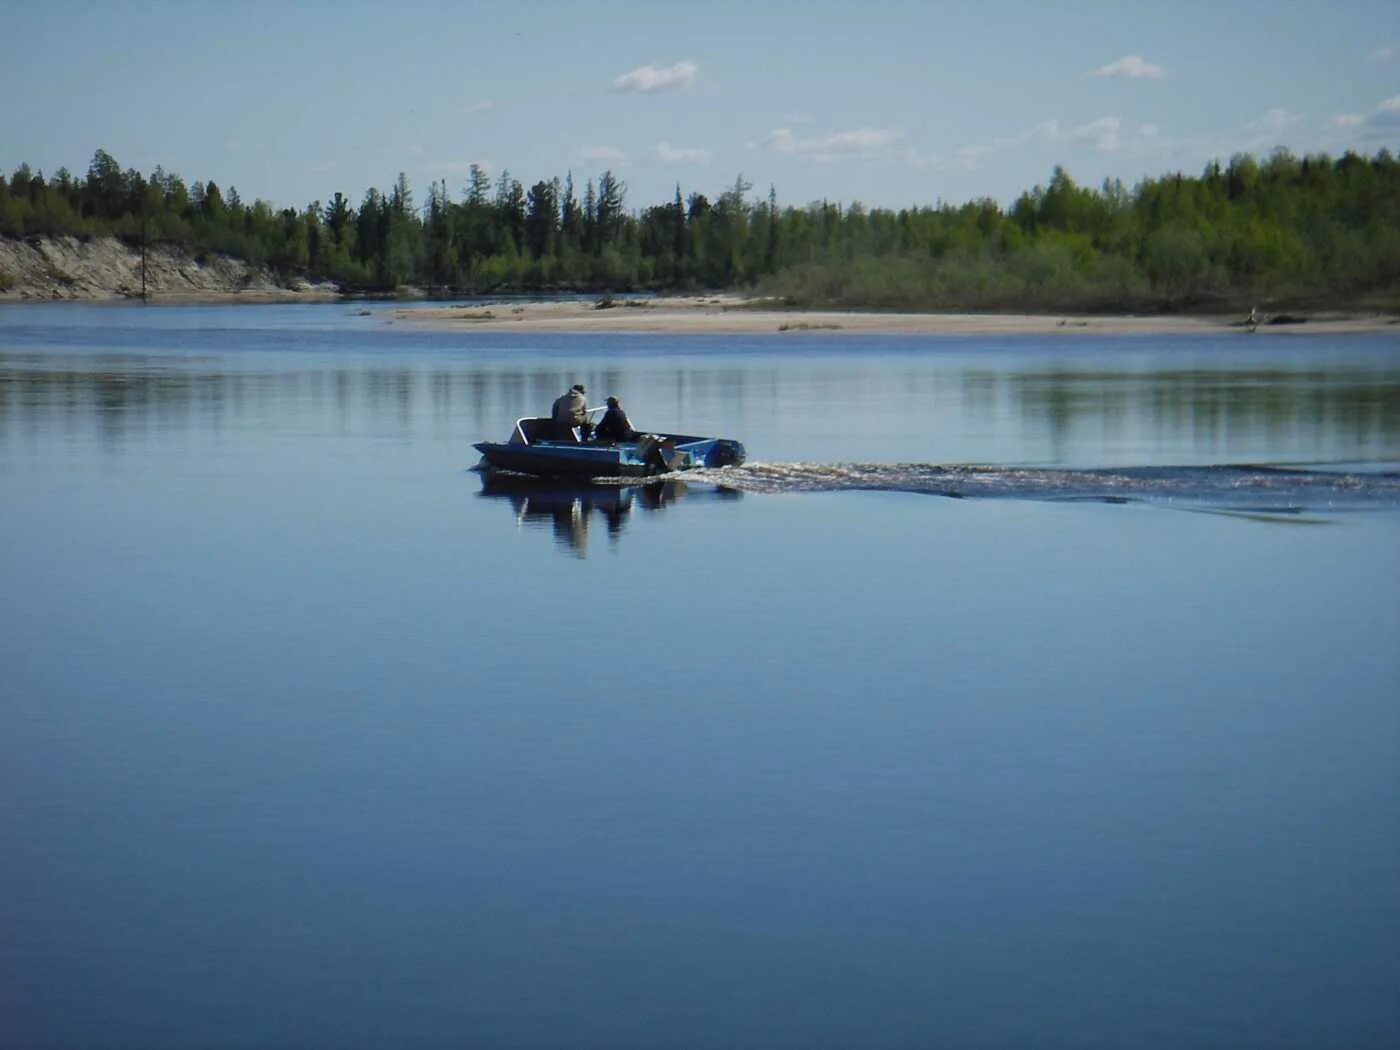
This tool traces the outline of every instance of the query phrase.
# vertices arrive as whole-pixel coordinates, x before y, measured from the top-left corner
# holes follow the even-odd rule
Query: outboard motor
[[[706,459],[705,466],[712,467],[736,466],[745,462],[746,454],[743,445],[736,441],[726,440],[717,441]]]
[[[636,456],[657,473],[669,472],[677,467],[676,459],[678,454],[674,440],[649,434],[641,438],[636,451]]]

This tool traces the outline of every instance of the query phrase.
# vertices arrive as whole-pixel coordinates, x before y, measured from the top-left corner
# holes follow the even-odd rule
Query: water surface
[[[62,305],[0,310],[0,1045],[20,1047],[699,1046],[1392,1046],[1400,1036],[1400,795],[1399,648],[1400,341],[1391,336],[963,338],[793,333],[735,338],[436,332],[392,323],[383,307],[114,308]],[[723,486],[686,479],[640,489],[544,487],[480,477],[470,442],[499,435],[579,379],[595,401],[616,392],[639,425],[741,437],[753,464]]]

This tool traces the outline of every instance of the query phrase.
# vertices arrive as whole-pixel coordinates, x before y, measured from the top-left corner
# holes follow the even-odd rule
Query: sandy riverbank
[[[1094,316],[806,310],[783,309],[772,302],[728,295],[681,298],[614,298],[612,306],[600,310],[594,300],[559,302],[504,301],[482,305],[403,308],[393,312],[397,322],[461,329],[530,330],[545,332],[644,332],[671,333],[856,332],[978,334],[1039,334],[1096,332],[1110,334],[1200,332],[1238,328],[1239,318],[1171,315],[1135,316]],[[1268,324],[1267,313],[1256,334],[1400,330],[1400,318],[1382,315],[1309,315],[1304,323]]]
[[[339,289],[330,282],[299,279],[291,282],[279,281],[267,267],[251,265],[242,260],[215,253],[193,253],[175,245],[153,245],[144,257],[139,249],[109,236],[85,240],[67,236],[26,240],[0,238],[0,303],[67,301],[103,302],[139,299],[144,288],[150,302],[172,304],[321,301],[339,299]]]

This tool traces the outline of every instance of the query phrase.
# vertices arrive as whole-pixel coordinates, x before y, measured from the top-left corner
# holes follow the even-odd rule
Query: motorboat
[[[634,441],[606,442],[585,439],[577,426],[561,434],[556,424],[549,418],[523,417],[516,421],[506,442],[480,442],[473,445],[482,455],[484,467],[544,477],[595,478],[646,477],[699,468],[714,468],[742,464],[746,457],[744,446],[737,440],[670,433],[642,433]]]

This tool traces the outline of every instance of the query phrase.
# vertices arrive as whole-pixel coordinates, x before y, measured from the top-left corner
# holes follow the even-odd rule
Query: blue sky
[[[1006,203],[1061,164],[1081,183],[1199,169],[1208,159],[1287,146],[1295,151],[1400,148],[1400,4],[1392,2],[925,3],[905,2],[651,2],[335,3],[11,3],[0,6],[8,40],[0,67],[0,170],[9,173],[22,161],[51,174],[62,165],[82,175],[97,147],[145,173],[157,166],[282,206],[328,200],[338,189],[355,202],[405,171],[420,203],[429,182],[443,179],[458,198],[471,162],[530,183],[572,170],[577,186],[609,167],[626,183],[631,208],[661,203],[681,189],[718,195],[741,174],[762,194],[773,184],[785,205],[822,198],[890,207],[990,196]]]

